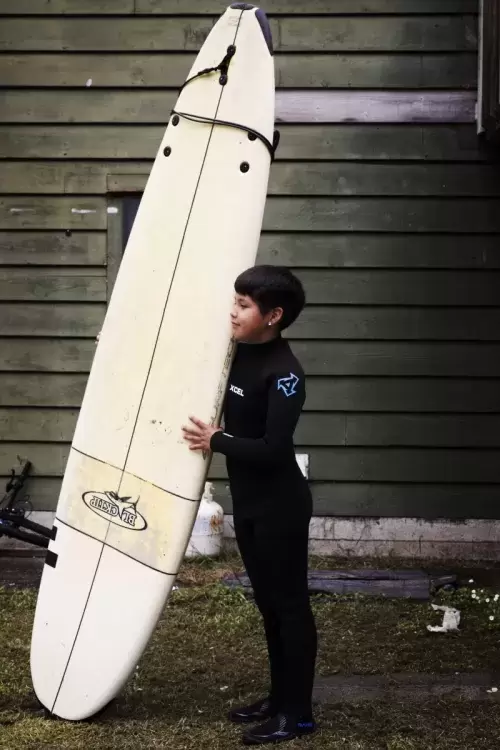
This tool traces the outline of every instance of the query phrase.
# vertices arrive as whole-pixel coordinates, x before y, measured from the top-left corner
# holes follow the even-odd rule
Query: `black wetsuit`
[[[236,539],[254,591],[255,599],[263,617],[268,646],[271,676],[271,698],[278,711],[304,717],[310,714],[316,652],[316,629],[309,602],[307,578],[308,557],[308,529],[312,511],[311,492],[295,458],[293,434],[305,400],[304,371],[286,341],[280,337],[264,344],[239,344],[231,371],[224,407],[224,432],[215,433],[211,441],[212,451],[225,454],[232,497]]]

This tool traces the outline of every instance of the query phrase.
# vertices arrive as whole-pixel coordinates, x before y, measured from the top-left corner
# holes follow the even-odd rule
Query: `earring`
[[[272,322],[270,322],[272,321],[268,322],[268,326],[272,326]]]

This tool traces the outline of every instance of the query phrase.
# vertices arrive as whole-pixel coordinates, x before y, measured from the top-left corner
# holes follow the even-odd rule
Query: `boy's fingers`
[[[206,427],[207,425],[201,420],[193,416],[189,416],[190,420],[191,421],[197,426],[202,429]]]
[[[201,431],[193,429],[193,427],[183,427],[182,429],[185,434],[188,435],[195,436],[199,436]]]

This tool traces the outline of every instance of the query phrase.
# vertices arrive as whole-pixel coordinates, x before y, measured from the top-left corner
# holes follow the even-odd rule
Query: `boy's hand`
[[[210,452],[210,442],[212,435],[216,432],[221,431],[221,428],[217,428],[207,424],[197,418],[190,416],[189,418],[192,425],[182,427],[184,439],[189,443],[190,450],[200,450],[204,452]]]

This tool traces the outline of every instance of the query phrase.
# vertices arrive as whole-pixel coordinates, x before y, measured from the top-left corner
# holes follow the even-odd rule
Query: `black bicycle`
[[[27,516],[31,509],[28,496],[19,497],[32,465],[30,461],[24,461],[18,476],[13,468],[11,472],[11,476],[6,485],[6,491],[0,502],[0,537],[5,536],[41,547],[47,548],[51,537],[51,529],[29,520]]]

